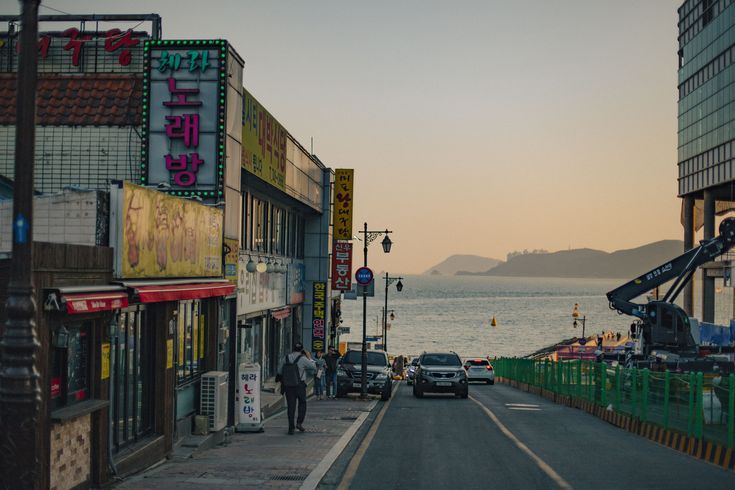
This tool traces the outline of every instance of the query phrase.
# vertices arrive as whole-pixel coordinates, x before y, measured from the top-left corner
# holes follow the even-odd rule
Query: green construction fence
[[[494,363],[495,375],[545,390],[586,400],[616,412],[628,415],[645,422],[651,423],[732,448],[735,429],[735,374],[724,375],[696,373],[679,374],[668,371],[652,371],[648,369],[627,368],[584,360],[567,360],[559,361],[512,358],[499,358]]]

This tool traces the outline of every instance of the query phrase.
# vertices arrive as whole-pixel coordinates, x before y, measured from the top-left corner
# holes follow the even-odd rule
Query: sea
[[[428,350],[455,351],[462,357],[481,356],[523,356],[562,340],[582,335],[581,319],[574,329],[572,314],[575,303],[579,304],[580,315],[586,318],[585,332],[587,336],[606,331],[628,333],[633,318],[610,309],[605,293],[627,282],[623,279],[593,279],[417,275],[403,277],[403,291],[398,292],[394,283],[389,287],[388,310],[394,310],[395,319],[391,321],[387,337],[389,354],[414,356]],[[342,326],[350,328],[350,334],[340,336],[340,341],[361,342],[363,321],[362,301],[361,296],[356,300],[342,300]],[[368,297],[366,321],[367,336],[382,335],[381,311],[385,300],[385,283],[376,276],[375,297]],[[733,304],[731,288],[718,288],[716,322],[729,324]],[[493,316],[497,322],[495,328],[491,324]]]

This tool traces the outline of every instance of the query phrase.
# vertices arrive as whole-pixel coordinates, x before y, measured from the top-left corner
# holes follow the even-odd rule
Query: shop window
[[[121,311],[111,338],[112,347],[111,358],[112,371],[111,376],[111,420],[114,447],[116,451],[135,441],[152,430],[153,413],[154,359],[154,330],[145,328],[145,308],[140,306]]]
[[[51,383],[51,405],[54,409],[72,405],[90,398],[90,379],[89,366],[91,321],[65,323],[55,330],[53,336],[52,370]]]
[[[177,384],[185,383],[198,378],[204,368],[205,348],[205,315],[202,310],[202,304],[200,300],[180,301],[177,315],[176,362]]]

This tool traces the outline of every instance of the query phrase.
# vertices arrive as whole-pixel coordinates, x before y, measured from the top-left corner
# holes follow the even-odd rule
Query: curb
[[[721,467],[726,470],[735,472],[735,456],[733,448],[727,448],[726,445],[692,437],[673,429],[666,429],[657,425],[643,421],[630,415],[620,413],[609,410],[592,402],[567,395],[559,394],[534,386],[500,377],[496,377],[498,381],[511,387],[537,395],[556,403],[585,411],[615,426],[670,448]]]

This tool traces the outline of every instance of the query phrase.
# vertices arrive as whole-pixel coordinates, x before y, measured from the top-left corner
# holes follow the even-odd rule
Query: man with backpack
[[[303,422],[306,414],[306,389],[307,371],[313,374],[316,370],[316,364],[311,358],[310,352],[304,351],[302,344],[296,342],[292,353],[288,354],[281,363],[278,370],[278,376],[281,383],[282,391],[286,396],[289,427],[288,432],[290,435],[294,434],[294,429],[304,432]],[[295,423],[294,419],[296,410],[297,400],[298,402],[298,416]]]

